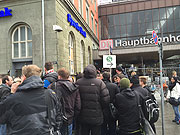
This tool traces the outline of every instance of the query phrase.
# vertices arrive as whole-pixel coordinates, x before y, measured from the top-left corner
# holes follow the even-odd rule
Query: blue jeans
[[[63,125],[61,128],[61,134],[64,135],[72,135],[72,124],[70,125],[66,126],[68,125]]]
[[[0,135],[6,135],[6,125],[0,125]]]
[[[175,120],[178,124],[180,120],[180,119],[179,106],[172,106],[175,114]]]

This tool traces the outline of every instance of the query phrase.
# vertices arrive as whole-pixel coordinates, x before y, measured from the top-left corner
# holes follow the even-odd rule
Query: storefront
[[[12,76],[20,76],[22,66],[30,64],[35,64],[42,68],[43,68],[43,58],[45,55],[45,61],[51,61],[55,63],[55,69],[62,67],[64,67],[69,70],[71,74],[75,74],[77,72],[81,72],[85,66],[92,62],[92,46],[98,46],[98,39],[96,34],[90,28],[79,13],[73,4],[73,3],[68,0],[62,1],[57,0],[53,1],[45,0],[45,7],[44,5],[45,13],[45,34],[45,45],[45,52],[43,52],[43,48],[42,9],[42,5],[41,0],[30,0],[32,1],[24,0],[19,1],[13,0],[8,0],[4,1],[0,1],[0,45],[0,74],[7,74],[9,70]]]
[[[99,7],[99,19],[101,22],[101,26],[100,33],[101,37],[100,40],[104,40],[113,39],[113,46],[112,53],[117,55],[117,60],[118,64],[125,64],[129,65],[134,64],[141,67],[157,67],[159,59],[158,58],[158,47],[154,43],[152,36],[152,31],[155,30],[158,34],[159,38],[159,42],[163,41],[164,59],[164,64],[169,61],[167,59],[175,55],[179,55],[180,47],[180,0],[151,0],[153,1],[144,0],[142,1],[134,1],[118,2],[109,4],[101,5]],[[99,55],[101,56],[109,52],[105,50],[100,50]],[[180,61],[174,64],[174,66],[179,66]]]

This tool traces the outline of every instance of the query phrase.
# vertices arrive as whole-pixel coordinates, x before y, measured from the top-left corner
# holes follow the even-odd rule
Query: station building
[[[77,72],[82,72],[85,66],[93,62],[92,57],[92,49],[97,47],[99,43],[98,36],[99,36],[98,29],[98,19],[97,0],[29,0],[0,0],[0,74],[5,74],[9,73],[13,76],[20,76],[22,66],[30,64],[35,64],[42,68],[43,68],[44,62],[51,61],[55,64],[55,70],[61,67],[64,67],[69,70],[71,75],[73,75]]]
[[[152,36],[152,31],[155,30],[159,38],[159,42],[163,41],[163,67],[179,67],[180,61],[180,4],[180,0],[111,0],[106,3],[100,2],[102,3],[99,7],[99,13],[100,35],[100,40],[106,40],[113,39],[113,45],[112,54],[117,55],[117,64],[122,64],[126,67],[130,67],[131,63],[138,67],[154,67],[154,68],[158,67],[159,60],[158,47],[154,43]],[[93,53],[97,53],[101,57],[96,57],[95,61],[101,65],[102,54],[108,54],[108,50],[97,50]]]

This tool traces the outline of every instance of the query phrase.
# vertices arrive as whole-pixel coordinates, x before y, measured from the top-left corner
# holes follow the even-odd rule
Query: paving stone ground
[[[165,102],[164,102],[164,119],[165,127],[165,131],[164,135],[180,135],[180,125],[176,125],[178,124],[172,122],[172,121],[174,118],[174,112],[171,105],[169,103]],[[158,122],[156,124],[157,135],[162,135],[162,120],[160,115]],[[160,102],[161,104],[160,98],[161,100],[159,92],[156,92],[155,96],[159,103],[159,106],[161,106]]]

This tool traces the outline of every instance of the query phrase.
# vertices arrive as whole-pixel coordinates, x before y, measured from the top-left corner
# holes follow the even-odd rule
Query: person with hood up
[[[129,79],[125,78],[123,78],[120,82],[120,88],[121,86],[120,93],[117,94],[115,98],[115,106],[118,110],[118,115],[117,115],[119,122],[119,135],[141,135],[141,132],[139,110],[137,98],[133,90],[130,89],[130,83]]]
[[[64,114],[67,119],[67,123],[63,123],[63,125],[61,129],[61,134],[64,135],[72,135],[72,127],[73,119],[76,119],[80,111],[81,107],[81,103],[80,96],[79,92],[78,85],[77,85],[72,82],[70,82],[69,77],[69,72],[64,68],[60,68],[58,71],[58,78],[57,82],[53,83],[51,87],[57,94],[59,98],[59,101],[60,99],[63,105],[64,103]]]
[[[79,116],[79,120],[78,118],[81,127],[80,132],[81,135],[90,135],[91,132],[91,135],[101,135],[101,126],[103,122],[103,108],[104,108],[109,105],[110,98],[108,90],[106,87],[106,86],[102,80],[98,79],[96,79],[96,76],[97,74],[95,66],[90,64],[84,70],[84,74],[83,78],[80,79],[75,83],[80,86],[79,87],[80,94],[81,100],[81,110]]]
[[[45,65],[44,70],[45,68],[45,74],[42,78],[42,79],[44,83],[44,87],[47,88],[48,88],[49,85],[56,81],[57,81],[58,77],[58,74],[55,72],[54,71],[53,63],[51,62],[46,62]]]
[[[0,124],[7,124],[7,134],[10,135],[50,135],[51,127],[52,125],[52,130],[53,130],[58,133],[60,132],[60,128],[62,123],[62,119],[61,106],[59,103],[55,93],[51,90],[47,89],[44,89],[43,84],[43,83],[40,77],[41,73],[41,69],[38,66],[34,65],[27,65],[29,66],[24,66],[22,69],[22,75],[21,79],[22,83],[19,85],[15,85],[16,87],[11,88],[11,93],[13,93],[0,102]],[[47,107],[48,106],[46,103],[45,93],[46,91],[48,95],[51,102],[51,109],[50,107],[51,114],[51,126],[50,125],[49,123]]]

